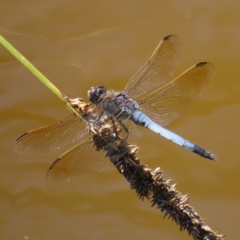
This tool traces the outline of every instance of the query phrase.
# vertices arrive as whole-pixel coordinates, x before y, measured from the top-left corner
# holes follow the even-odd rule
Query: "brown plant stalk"
[[[171,184],[171,181],[163,179],[163,172],[159,167],[153,170],[146,166],[141,164],[139,159],[137,158],[138,146],[128,144],[127,142],[119,137],[114,142],[113,140],[116,136],[114,131],[111,125],[103,121],[97,121],[93,123],[88,123],[88,129],[91,135],[96,151],[105,151],[106,155],[117,169],[119,173],[123,175],[130,184],[131,189],[134,189],[140,199],[147,199],[155,206],[163,213],[163,217],[171,218],[176,224],[180,226],[180,230],[187,230],[194,240],[220,240],[224,239],[224,235],[218,234],[205,224],[200,216],[189,203],[189,196],[181,193],[176,189],[175,184]],[[81,115],[86,117],[88,112],[93,114],[92,106],[81,101],[80,105],[78,104],[77,110]]]

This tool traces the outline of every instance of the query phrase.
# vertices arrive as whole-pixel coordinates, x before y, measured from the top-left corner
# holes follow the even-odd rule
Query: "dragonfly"
[[[214,154],[203,148],[166,129],[165,126],[180,118],[189,108],[194,100],[207,84],[215,72],[214,66],[208,62],[201,62],[193,66],[172,81],[168,82],[174,71],[179,61],[181,45],[180,37],[174,35],[169,35],[162,39],[148,61],[133,75],[127,84],[124,91],[119,91],[107,90],[102,84],[91,88],[88,92],[88,98],[91,103],[97,110],[97,114],[88,116],[85,120],[88,123],[99,123],[103,118],[105,122],[109,122],[114,129],[117,138],[119,133],[115,130],[117,125],[125,133],[123,139],[130,142],[138,143],[142,136],[138,126],[142,126],[158,134],[190,151],[210,160],[219,160]],[[47,180],[51,182],[56,181],[68,180],[73,177],[105,167],[109,162],[103,151],[96,151],[91,140],[87,138],[88,134],[85,122],[73,115],[63,120],[57,124],[50,125],[30,131],[20,136],[16,141],[14,147],[15,152],[24,154],[43,153],[62,148],[81,140],[79,144],[63,154],[52,164],[47,173]]]

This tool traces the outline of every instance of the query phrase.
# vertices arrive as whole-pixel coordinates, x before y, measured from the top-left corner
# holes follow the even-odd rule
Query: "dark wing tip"
[[[27,132],[23,134],[18,137],[15,142],[16,143],[23,137],[29,133]]]
[[[164,37],[162,41],[166,41],[167,40],[172,36],[174,35],[171,35],[173,34],[169,35],[165,37]]]
[[[214,65],[208,62],[201,62],[195,65],[196,68],[201,68],[202,67],[207,69],[211,72],[214,73],[215,71],[215,69]]]
[[[29,133],[27,132],[23,134],[18,137],[14,143],[14,147],[13,148],[14,152],[20,154],[25,152],[23,151],[21,151],[21,147],[19,149],[19,144],[22,145],[21,144],[20,140]]]
[[[60,160],[60,157],[56,159],[52,164],[49,169],[49,171],[52,170],[53,166]]]
[[[54,176],[52,171],[54,166],[60,159],[61,158],[57,158],[52,164],[49,168],[46,175],[46,181],[49,182],[56,182],[57,180],[55,174]]]
[[[201,62],[197,64],[196,63],[196,67],[201,67],[210,63],[206,62]]]

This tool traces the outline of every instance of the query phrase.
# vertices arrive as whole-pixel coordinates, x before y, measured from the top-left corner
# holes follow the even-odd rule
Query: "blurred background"
[[[146,1],[122,1],[110,0],[106,1],[58,0],[41,1],[19,0],[1,1],[0,16],[0,33],[15,47],[67,96],[87,98],[87,90],[92,86],[103,84],[109,89],[123,90],[128,80],[149,57],[161,39],[170,34],[177,34],[182,39],[182,52],[180,62],[175,72],[175,77],[196,63],[203,61],[208,61],[215,65],[216,73],[209,84],[194,103],[189,111],[179,120],[168,126],[170,130],[209,150],[219,157],[219,162],[213,162],[203,159],[147,130],[143,129],[144,137],[140,144],[139,159],[151,168],[160,167],[165,173],[164,177],[177,184],[177,190],[190,195],[190,203],[212,229],[227,235],[229,239],[239,239],[240,203],[239,183],[240,163],[239,153],[240,91],[239,71],[240,61],[240,1],[207,1],[178,0]],[[48,184],[45,179],[48,168],[57,157],[69,148],[41,155],[18,155],[13,152],[13,145],[16,138],[28,130],[56,122],[69,115],[63,104],[20,63],[0,45],[0,74],[1,110],[0,127],[1,138],[0,185],[0,239],[10,240],[31,239],[37,240],[68,239],[191,239],[186,231],[180,232],[179,227],[166,218],[147,201],[140,201],[125,179],[120,175],[112,165],[100,171],[84,175],[69,182]]]

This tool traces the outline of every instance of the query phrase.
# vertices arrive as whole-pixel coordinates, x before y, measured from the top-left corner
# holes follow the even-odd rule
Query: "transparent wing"
[[[20,136],[16,141],[14,145],[14,151],[17,153],[23,154],[42,153],[47,152],[61,148],[69,145],[79,140],[87,134],[86,126],[77,116],[71,116],[66,118],[57,124],[45,126],[28,132]]]
[[[122,139],[126,139],[127,143],[133,145],[138,145],[142,138],[142,132],[139,128],[133,121],[125,119],[121,119],[120,117],[120,120],[124,126],[121,126],[121,130],[120,135],[122,138]],[[126,132],[125,128],[127,129],[128,133]],[[129,133],[129,135],[127,134]],[[128,135],[128,138],[127,136]]]
[[[142,138],[142,132],[136,124],[130,120],[129,119],[126,123],[126,125],[129,130],[129,136],[126,140],[128,143],[134,145],[138,145]]]
[[[211,63],[203,62],[192,67],[186,71],[174,80],[168,84],[160,88],[158,88],[142,98],[138,102],[140,105],[142,111],[161,126],[165,126],[181,117],[189,108],[193,101],[198,95],[211,78],[215,71],[214,67]]]
[[[179,37],[173,35],[169,35],[162,40],[159,44],[150,58],[149,61],[144,64],[132,77],[129,81],[125,89],[125,90],[131,98],[136,98],[160,86],[166,82],[172,75],[174,71],[179,60],[180,51],[181,43]]]
[[[100,169],[106,166],[110,163],[109,159],[105,158],[105,153],[102,151],[97,151],[94,149],[92,141],[87,140],[79,144],[62,155],[52,164],[48,171],[47,176],[47,181],[51,182],[68,180],[71,178]]]

